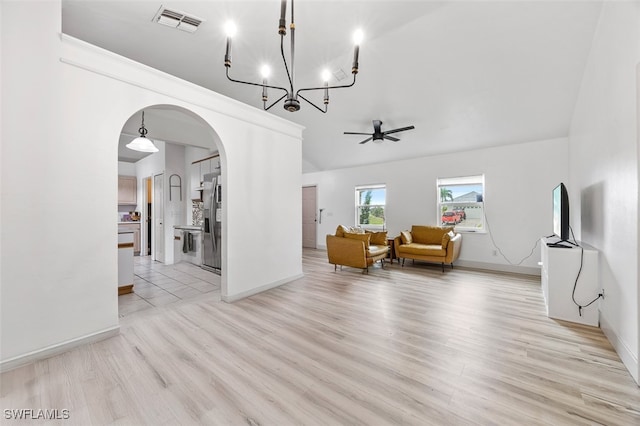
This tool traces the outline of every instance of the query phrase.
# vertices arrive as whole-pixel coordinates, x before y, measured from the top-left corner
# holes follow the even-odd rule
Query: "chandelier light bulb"
[[[364,38],[364,34],[362,30],[360,29],[358,29],[354,32],[353,37],[353,41],[355,45],[361,45],[362,42]]]
[[[325,69],[322,71],[321,78],[322,76],[322,81],[327,82],[330,80],[331,74],[329,70]]]
[[[235,37],[235,36],[237,32],[237,28],[234,22],[232,21],[228,21],[225,25],[224,29],[226,36],[231,38]]]
[[[270,75],[270,67],[266,64],[261,67],[260,72],[263,79],[267,79]]]

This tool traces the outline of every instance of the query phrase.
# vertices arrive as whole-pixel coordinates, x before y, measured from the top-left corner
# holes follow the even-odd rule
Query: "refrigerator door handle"
[[[217,251],[216,242],[216,228],[215,224],[216,220],[216,212],[215,208],[217,203],[215,202],[217,193],[217,188],[216,179],[214,179],[213,186],[213,193],[211,199],[210,212],[210,216],[212,227],[212,231],[210,234],[212,241],[213,252],[215,253]]]

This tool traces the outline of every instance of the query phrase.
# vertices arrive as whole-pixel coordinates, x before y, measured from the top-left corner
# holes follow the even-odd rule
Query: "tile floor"
[[[181,262],[170,266],[159,262],[152,261],[150,256],[135,256],[134,261],[134,293],[118,296],[119,308],[119,314],[121,318],[144,311],[188,299],[214,298],[220,300],[220,276],[187,262]]]

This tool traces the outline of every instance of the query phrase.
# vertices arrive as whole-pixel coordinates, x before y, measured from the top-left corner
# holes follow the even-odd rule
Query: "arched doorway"
[[[206,121],[192,111],[178,106],[162,104],[148,106],[132,114],[123,125],[119,140],[118,159],[118,179],[134,177],[136,184],[135,205],[118,205],[119,229],[124,221],[136,222],[139,230],[135,246],[141,248],[135,254],[143,257],[148,256],[145,265],[152,261],[174,266],[186,260],[199,266],[204,247],[203,239],[204,233],[203,201],[202,176],[214,169],[223,175],[226,164],[218,135]],[[147,139],[152,140],[159,151],[154,153],[133,151],[125,146],[138,136],[142,123],[143,112]],[[189,286],[182,288],[165,289],[171,294],[189,296]],[[216,248],[219,257],[225,248],[218,239]],[[224,193],[224,179],[220,179],[220,202]],[[157,295],[150,291],[139,291],[141,297]],[[139,265],[140,257],[133,261]],[[210,165],[215,158],[215,168]],[[205,171],[204,163],[209,166]]]

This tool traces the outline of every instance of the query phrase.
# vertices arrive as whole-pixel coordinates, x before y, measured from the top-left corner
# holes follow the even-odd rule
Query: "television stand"
[[[564,250],[564,248],[574,248],[567,245],[557,245],[567,241],[551,241],[547,238],[541,238],[541,284],[548,317],[593,326],[599,326],[599,318],[598,303],[583,308],[581,316],[572,299],[572,293],[580,267],[582,254],[582,269],[576,285],[575,299],[579,303],[584,304],[592,300],[598,295],[600,288],[598,278],[598,250],[581,243],[582,250]]]

